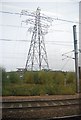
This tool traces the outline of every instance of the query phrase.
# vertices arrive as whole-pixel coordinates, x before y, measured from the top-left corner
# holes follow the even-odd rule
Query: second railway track
[[[33,109],[40,108],[55,107],[63,106],[67,106],[80,105],[81,101],[80,99],[64,99],[62,100],[25,100],[21,101],[23,100],[20,100],[16,101],[18,100],[14,101],[3,101],[2,104],[2,108],[5,109],[22,109],[20,108],[25,109],[35,108]]]
[[[60,117],[72,115],[78,115],[79,113],[79,108],[81,101],[79,98],[72,98],[74,99],[70,98],[72,99],[59,99],[61,100],[57,99],[59,100],[55,99],[28,99],[30,100],[26,99],[14,99],[16,100],[12,99],[13,100],[6,99],[6,100],[4,99],[2,103],[2,109],[3,113],[2,111],[3,114],[2,115],[4,119],[3,120],[5,120],[5,119],[8,120],[12,118],[15,120],[20,120],[20,118],[23,119],[30,120],[34,120],[38,119],[36,120],[42,119],[40,120],[45,120],[56,117]]]

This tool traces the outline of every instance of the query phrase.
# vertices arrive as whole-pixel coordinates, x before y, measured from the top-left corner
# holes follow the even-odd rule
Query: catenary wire
[[[74,60],[71,56],[72,56],[72,53],[70,57],[67,57],[67,60],[63,66],[62,65],[61,72],[64,68],[68,63],[71,59]]]

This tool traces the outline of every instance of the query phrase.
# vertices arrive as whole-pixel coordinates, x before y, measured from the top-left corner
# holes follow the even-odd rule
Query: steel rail
[[[12,103],[19,102],[17,103],[22,102],[42,102],[55,101],[65,101],[69,100],[67,101],[74,100],[81,100],[81,98],[68,98],[66,99],[16,99],[12,100],[8,99],[2,99],[2,102],[5,103],[10,103],[8,102]]]
[[[78,119],[79,120],[80,120],[81,116],[81,115],[71,115],[69,116],[58,117],[54,117],[45,119],[37,119],[40,120],[67,120],[65,119],[71,120],[75,120],[73,119],[77,120]],[[77,118],[77,119],[76,119],[76,118]]]
[[[81,115],[72,115],[68,116],[58,117],[44,118],[28,118],[28,119],[29,120],[33,120],[31,119],[35,120],[80,120],[81,116]],[[18,118],[16,119],[15,120],[23,120],[23,119],[23,118],[21,119]],[[10,119],[12,118],[9,119],[8,117],[8,120],[13,120],[15,119],[14,118]],[[5,119],[7,118],[3,119],[1,120],[7,120]],[[27,120],[27,117],[26,119],[24,119],[25,120]],[[78,119],[76,119],[76,118],[77,118]]]
[[[7,102],[3,103],[3,105],[2,109],[4,110],[9,109],[14,109],[12,110],[19,109],[35,109],[44,108],[42,109],[48,108],[57,107],[70,106],[78,105],[79,106],[81,102],[79,100],[75,99],[68,99],[70,100],[66,99],[68,100],[64,99],[66,100],[51,100],[47,101],[49,100],[46,100],[42,101],[44,100],[40,101],[25,101],[19,102],[21,101],[17,102],[19,101],[13,102]],[[40,104],[43,103],[43,105]],[[24,102],[24,106],[23,104]]]
[[[68,116],[64,116],[66,115],[65,113],[63,117],[61,117],[61,113],[58,117],[56,116],[57,117],[49,116],[45,116],[41,118],[37,117],[34,118],[34,116],[31,116],[31,118],[25,115],[28,113],[24,113],[24,111],[28,111],[29,114],[29,111],[31,115],[31,112],[39,112],[37,111],[41,112],[41,110],[45,111],[45,110],[47,111],[48,109],[49,113],[51,109],[52,110],[54,109],[56,113],[56,110],[59,110],[59,114],[61,110],[66,109],[67,109],[67,111],[71,109],[74,109],[74,107],[77,111],[79,108],[81,99],[76,98],[78,99],[76,99],[65,99],[57,100],[53,99],[55,100],[51,99],[53,100],[49,99],[39,99],[35,100],[37,99],[31,100],[32,99],[28,100],[20,100],[14,101],[16,100],[9,102],[11,101],[3,101],[3,109],[2,107],[3,115],[3,119],[1,120],[8,120],[6,119],[10,120],[8,119],[12,120],[10,119],[15,120],[13,119],[18,120],[27,120],[28,117],[28,120],[70,120],[74,119],[77,120],[75,119],[79,120],[80,116],[81,117],[77,112],[76,115],[72,115],[68,114]],[[23,117],[22,115],[18,116],[15,117],[14,115],[16,114],[14,113],[19,114],[23,113]],[[7,114],[8,112],[8,116]],[[31,105],[28,105],[29,104]]]

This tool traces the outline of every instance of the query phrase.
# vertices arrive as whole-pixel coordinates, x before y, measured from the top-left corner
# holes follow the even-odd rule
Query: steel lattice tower
[[[35,17],[34,21],[30,20],[32,19],[29,20],[29,19],[24,22],[33,22],[33,23],[34,25],[32,36],[29,50],[26,63],[25,70],[32,70],[30,71],[41,70],[43,69],[48,70],[49,68],[49,66],[47,56],[45,45],[44,40],[44,35],[45,29],[46,29],[50,26],[44,23],[44,25],[41,21],[42,18],[45,22],[47,19],[47,22],[50,22],[51,20],[51,18],[48,18],[44,16],[41,16],[40,11],[41,11],[39,7],[38,7],[35,13],[36,14],[33,14],[33,17]],[[29,13],[25,11],[23,13],[27,15],[29,15]],[[31,15],[32,17],[32,14],[30,14]]]

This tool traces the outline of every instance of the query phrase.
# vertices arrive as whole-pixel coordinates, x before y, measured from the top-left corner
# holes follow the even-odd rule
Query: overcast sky
[[[66,2],[60,0],[60,2],[57,0],[58,1],[51,0],[47,2],[45,1],[41,2],[35,1],[31,2],[31,0],[30,1],[23,0],[23,2],[20,2],[21,0],[18,2],[9,2],[2,0],[2,2],[0,4],[0,11],[4,11],[8,12],[19,13],[23,10],[33,11],[35,12],[38,6],[39,7],[41,8],[41,13],[54,18],[58,18],[64,20],[73,21],[73,23],[59,20],[54,20],[48,31],[48,34],[45,35],[45,40],[46,48],[50,69],[57,70],[75,71],[74,70],[74,60],[72,59],[74,57],[74,53],[69,51],[73,51],[74,50],[73,37],[73,25],[77,25],[77,38],[79,42],[79,35],[78,24],[75,22],[79,22],[79,0],[66,0]],[[18,16],[20,15],[3,13],[0,12],[1,21],[0,22],[0,32],[1,30],[0,39],[0,59],[0,65],[6,68],[6,70],[16,70],[16,68],[24,68],[26,63],[28,51],[30,46],[31,36],[33,34],[28,32],[29,25],[24,24],[23,23],[21,27],[21,21],[26,19],[29,17]],[[72,58],[67,58],[63,56],[61,55],[67,52],[69,53],[65,55],[72,57]],[[12,41],[5,41],[1,39],[9,39]],[[18,40],[22,40],[22,41],[18,41]],[[25,40],[27,40],[28,41],[23,41]]]

